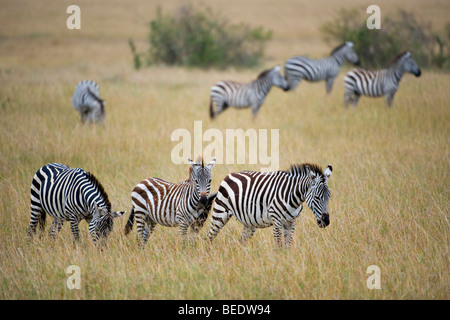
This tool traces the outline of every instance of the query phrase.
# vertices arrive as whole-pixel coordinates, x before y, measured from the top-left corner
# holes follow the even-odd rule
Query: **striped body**
[[[98,85],[94,81],[88,80],[84,80],[79,82],[75,90],[74,94],[72,98],[72,104],[75,109],[80,113],[82,123],[89,122],[89,123],[98,122],[103,122],[105,117],[104,100],[100,99]]]
[[[124,212],[110,212],[111,205],[103,188],[94,176],[80,168],[71,169],[67,166],[62,164],[50,163],[39,169],[34,176],[31,187],[31,218],[28,233],[31,237],[35,233],[38,222],[43,229],[45,223],[46,213],[54,218],[50,232],[52,238],[59,231],[65,221],[69,221],[71,226],[72,232],[75,240],[79,240],[79,234],[78,225],[81,220],[86,220],[89,224],[89,230],[95,243],[102,236],[106,237],[111,232],[113,224],[112,218],[120,216]]]
[[[133,208],[125,229],[127,235],[130,231],[136,217],[137,230],[141,246],[145,245],[156,224],[168,227],[179,227],[183,236],[185,236],[190,226],[195,233],[203,226],[216,194],[210,195],[211,173],[212,168],[215,163],[214,159],[208,166],[204,166],[202,162],[191,162],[190,175],[188,180],[178,183],[173,183],[157,178],[151,178],[141,181],[133,190],[131,195]]]
[[[398,89],[400,80],[405,72],[409,72],[415,74],[416,76],[420,76],[421,72],[419,68],[411,57],[409,52],[398,55],[388,67],[388,68],[380,70],[376,70],[354,69],[348,72],[344,80],[345,86],[345,94],[344,103],[347,107],[349,102],[352,102],[355,107],[361,95],[372,97],[386,96],[388,106],[391,106],[395,94]]]
[[[306,57],[298,56],[293,57],[286,61],[285,66],[285,76],[288,82],[290,90],[294,89],[302,79],[315,82],[325,80],[327,93],[331,92],[333,83],[339,72],[341,66],[346,59],[354,64],[359,64],[359,60],[353,49],[353,45],[351,42],[347,42],[333,50],[329,57],[327,57],[320,59],[311,59]]]
[[[261,106],[264,102],[266,97],[270,90],[274,85],[286,90],[288,89],[287,83],[283,76],[280,73],[280,66],[275,67],[275,68],[262,72],[255,81],[248,83],[240,83],[232,81],[219,81],[211,88],[210,95],[210,117],[213,118],[230,106],[240,109],[250,107],[255,118]]]
[[[305,200],[316,216],[319,226],[324,227],[329,224],[328,207],[328,200],[330,196],[327,184],[328,178],[331,174],[331,166],[327,167],[324,175],[316,165],[305,164],[298,166],[292,166],[289,172],[282,171],[270,172],[256,172],[246,171],[229,174],[221,183],[218,191],[213,210],[211,226],[207,237],[212,240],[228,221],[233,216],[245,226],[241,238],[242,242],[248,240],[253,234],[256,228],[265,228],[274,225],[274,236],[277,244],[281,246],[281,233],[284,228],[286,246],[290,245],[296,221],[302,210],[302,204]]]

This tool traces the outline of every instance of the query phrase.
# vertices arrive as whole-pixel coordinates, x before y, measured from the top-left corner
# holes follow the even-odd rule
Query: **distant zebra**
[[[28,230],[28,236],[32,236],[36,233],[36,229],[38,222],[42,231],[45,225],[46,215],[47,214],[54,218],[50,231],[52,239],[59,232],[64,222],[69,221],[75,241],[79,240],[79,231],[78,226],[81,220],[85,219],[89,224],[89,231],[95,244],[100,240],[106,240],[113,227],[113,218],[119,217],[125,213],[121,211],[117,212],[111,211],[111,204],[103,187],[93,174],[86,172],[80,168],[72,169],[63,164],[54,163],[50,163],[39,169],[34,176],[31,186],[31,217]]]
[[[402,52],[394,58],[386,69],[376,70],[354,69],[347,73],[344,79],[345,87],[344,105],[347,106],[351,101],[355,107],[356,106],[359,98],[362,95],[373,97],[385,96],[388,105],[390,108],[395,94],[398,89],[400,80],[405,72],[413,73],[417,77],[421,76],[421,71],[414,60],[411,57],[410,52]]]
[[[308,81],[319,81],[326,80],[326,92],[330,93],[332,89],[333,83],[339,72],[341,64],[342,65],[346,59],[357,66],[359,63],[359,59],[353,48],[353,42],[345,42],[345,43],[335,48],[328,57],[320,59],[311,59],[306,57],[298,56],[293,57],[286,61],[284,68],[285,76],[289,84],[289,90],[293,90],[303,78]]]
[[[209,195],[211,183],[211,171],[215,164],[215,158],[205,167],[203,161],[200,157],[196,162],[188,159],[190,164],[189,173],[189,178],[185,181],[178,183],[171,183],[158,178],[150,178],[142,181],[132,190],[132,201],[133,207],[129,218],[125,228],[125,234],[129,233],[133,226],[135,215],[139,241],[139,245],[143,247],[157,224],[169,227],[174,227],[178,226],[183,237],[186,236],[188,228],[191,227],[193,232],[197,232],[203,225],[206,219],[216,194]]]
[[[213,209],[211,224],[207,237],[212,240],[233,215],[245,226],[240,240],[245,243],[254,233],[256,228],[264,228],[274,225],[273,233],[277,245],[282,246],[282,233],[284,229],[285,244],[288,248],[291,242],[296,221],[302,210],[304,200],[316,217],[319,227],[325,227],[329,225],[328,201],[331,195],[327,183],[332,171],[332,166],[328,165],[324,172],[315,164],[292,165],[289,171],[259,172],[244,171],[230,174],[221,182]]]
[[[72,98],[72,104],[75,109],[80,113],[81,117],[81,122],[83,123],[87,122],[91,123],[96,122],[103,122],[105,117],[105,111],[104,107],[105,101],[100,98],[98,85],[94,81],[88,80],[84,80],[79,82],[75,90],[74,94]]]
[[[210,88],[210,117],[214,118],[225,110],[230,106],[238,108],[238,109],[250,107],[254,118],[255,118],[259,110],[272,86],[276,86],[284,90],[288,90],[288,85],[285,79],[280,73],[280,65],[273,68],[266,70],[260,73],[256,80],[245,84],[232,81],[220,81]]]

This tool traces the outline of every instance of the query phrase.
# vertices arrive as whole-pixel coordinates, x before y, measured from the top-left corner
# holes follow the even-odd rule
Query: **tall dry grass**
[[[343,107],[343,69],[330,95],[325,95],[325,84],[301,83],[295,91],[286,93],[276,88],[272,89],[255,122],[248,111],[228,110],[212,122],[208,119],[209,87],[220,79],[251,80],[258,72],[254,70],[203,71],[157,66],[137,72],[133,71],[127,39],[139,33],[144,40],[147,21],[156,8],[156,3],[138,2],[133,6],[117,3],[99,4],[79,3],[87,16],[79,33],[64,28],[66,3],[46,7],[46,1],[2,1],[0,46],[0,299],[385,299],[449,299],[449,192],[447,181],[449,169],[449,75],[424,70],[422,78],[405,75],[391,109],[387,108],[383,99],[361,98],[357,109]],[[128,215],[116,221],[106,249],[100,252],[93,246],[84,221],[81,225],[81,243],[74,246],[67,222],[54,243],[47,238],[49,223],[43,235],[28,243],[25,237],[29,219],[29,187],[35,171],[47,162],[59,162],[92,171],[104,186],[116,210],[131,210],[131,189],[144,178],[155,175],[174,182],[187,178],[187,165],[174,166],[169,155],[175,143],[170,141],[170,134],[177,128],[193,129],[193,120],[203,120],[203,129],[249,128],[280,129],[280,168],[285,170],[291,163],[314,162],[324,166],[331,163],[334,170],[330,182],[330,227],[319,229],[310,210],[305,208],[298,222],[291,250],[280,250],[275,247],[271,228],[258,230],[246,248],[237,242],[242,227],[235,219],[229,222],[211,246],[204,240],[209,222],[191,244],[183,244],[178,229],[157,226],[144,251],[137,248],[136,231],[126,238],[122,231]],[[289,57],[302,52],[319,56],[329,51],[314,28],[338,8],[307,2],[269,2],[252,12],[253,0],[227,7],[225,13],[238,21],[247,20],[256,25],[265,24],[274,30],[274,39],[268,50],[267,68]],[[107,99],[105,126],[84,126],[79,123],[79,116],[71,106],[71,97],[77,81],[90,77],[99,83],[101,95]],[[230,172],[244,169],[259,170],[259,165],[228,165],[215,165],[213,172],[213,190],[217,190],[222,178]],[[82,290],[68,290],[65,284],[69,264],[81,267]],[[381,290],[368,290],[366,268],[374,264],[381,268]],[[415,1],[414,11],[420,9],[425,20],[446,2]],[[301,5],[305,6],[304,21],[298,19]],[[274,11],[283,17],[273,21],[269,18]]]

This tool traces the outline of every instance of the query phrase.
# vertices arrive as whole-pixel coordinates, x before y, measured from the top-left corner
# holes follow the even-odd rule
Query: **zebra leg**
[[[45,211],[39,206],[40,207],[35,206],[34,207],[32,203],[31,214],[31,216],[28,229],[27,232],[27,236],[30,237],[34,236],[36,234],[36,230],[38,223],[41,230],[44,230],[45,225],[46,215]]]
[[[277,219],[272,219],[273,223],[273,233],[276,244],[278,247],[282,247],[282,234],[283,226],[281,222]]]
[[[69,221],[70,221],[71,230],[74,238],[74,241],[77,242],[79,241],[79,227],[78,229],[79,223],[80,221],[73,216],[71,216]]]
[[[244,224],[244,229],[243,233],[242,233],[240,238],[240,242],[244,244],[247,244],[248,240],[252,237],[255,231],[255,228],[253,227],[245,226]]]
[[[152,233],[156,225],[156,223],[152,221],[148,215],[142,212],[136,212],[135,215],[136,218],[137,230],[139,247],[143,249],[145,245],[148,241],[149,237]]]
[[[284,229],[285,245],[288,249],[289,248],[293,237],[293,235],[295,228],[296,220],[293,221],[284,226]]]
[[[210,229],[207,235],[207,238],[211,241],[215,238],[220,231],[229,220],[231,216],[231,212],[223,211],[216,208],[216,204],[219,202],[216,202],[214,206],[214,210],[212,216]]]
[[[360,97],[360,95],[355,93],[353,97],[353,101],[352,103],[353,107],[357,107],[356,106]]]
[[[261,106],[261,104],[259,105],[252,105],[251,107],[253,118],[254,119],[255,119],[258,113]]]
[[[388,106],[389,107],[391,107],[392,103],[394,98],[395,92],[393,93],[389,93],[385,95]]]
[[[60,232],[61,228],[63,225],[63,220],[61,219],[55,218],[53,222],[52,223],[49,234],[51,238],[52,239],[54,240],[56,236],[56,234]]]
[[[333,84],[335,78],[327,78],[326,81],[326,91],[328,95],[331,92]]]
[[[344,106],[347,107],[348,107],[349,102],[352,100],[353,93],[350,91],[346,90],[345,92],[344,99]]]

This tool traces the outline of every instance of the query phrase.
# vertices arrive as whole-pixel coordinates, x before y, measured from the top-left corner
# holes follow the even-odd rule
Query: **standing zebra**
[[[276,86],[286,91],[289,89],[286,80],[280,73],[280,65],[264,71],[260,73],[256,80],[252,82],[244,84],[232,81],[220,81],[210,88],[210,117],[214,118],[230,106],[238,108],[245,108],[250,107],[254,118],[255,118],[259,110],[272,86]]]
[[[339,72],[340,67],[346,59],[357,66],[359,63],[359,59],[353,48],[353,42],[345,42],[345,43],[335,48],[328,57],[320,59],[311,59],[306,57],[298,56],[293,57],[286,61],[284,68],[286,78],[289,84],[290,90],[294,89],[302,79],[309,81],[319,81],[326,80],[326,92],[331,93],[333,83]]]
[[[78,226],[81,220],[85,219],[89,224],[89,231],[95,244],[100,239],[106,240],[113,227],[113,218],[119,217],[125,213],[121,211],[117,212],[111,211],[111,204],[103,187],[93,174],[86,172],[80,168],[72,169],[63,164],[54,163],[50,163],[39,169],[34,176],[31,186],[31,217],[28,230],[28,235],[33,236],[36,232],[36,228],[38,223],[43,231],[47,213],[54,218],[50,231],[52,239],[59,232],[64,222],[69,221],[75,241],[79,240],[79,231]]]
[[[332,172],[332,166],[328,165],[324,172],[315,164],[292,165],[288,172],[280,171],[262,173],[258,172],[245,171],[229,174],[220,185],[213,209],[211,224],[207,237],[212,240],[233,215],[244,225],[244,230],[240,238],[242,242],[246,242],[254,233],[256,228],[264,228],[274,225],[273,232],[277,245],[282,246],[282,232],[284,229],[285,244],[288,248],[291,242],[296,221],[302,210],[304,200],[316,217],[319,227],[325,227],[329,225],[328,202],[331,194],[328,188],[327,182]]]
[[[105,112],[104,107],[105,101],[99,97],[99,90],[98,85],[94,81],[88,80],[84,80],[79,82],[75,90],[74,94],[72,98],[72,104],[75,109],[80,113],[81,117],[81,122],[83,123],[87,122],[91,123],[96,122],[103,122],[105,117]]]
[[[414,60],[411,57],[410,52],[402,52],[394,58],[386,69],[376,70],[354,69],[348,72],[344,79],[345,85],[345,91],[344,104],[346,107],[351,100],[353,104],[356,107],[359,97],[362,95],[373,97],[385,96],[388,105],[390,108],[395,94],[398,89],[400,80],[405,72],[413,73],[417,77],[421,76],[421,71]]]
[[[133,226],[135,215],[140,246],[144,246],[157,224],[169,227],[174,227],[178,226],[183,237],[186,236],[188,228],[191,227],[193,232],[197,232],[202,226],[207,217],[210,208],[215,197],[215,194],[209,196],[211,183],[211,171],[215,164],[215,158],[205,167],[202,159],[198,158],[196,162],[188,159],[190,165],[189,170],[189,179],[179,183],[171,183],[158,178],[150,178],[142,181],[132,190],[132,203],[133,207],[129,218],[125,228],[125,234],[129,233]]]

